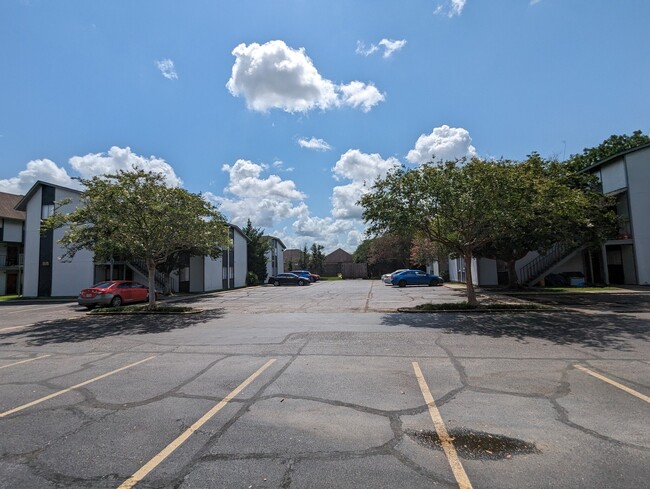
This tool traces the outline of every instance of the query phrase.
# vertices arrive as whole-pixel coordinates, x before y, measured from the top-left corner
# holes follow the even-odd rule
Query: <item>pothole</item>
[[[505,436],[470,430],[463,428],[449,430],[449,435],[459,456],[465,459],[482,460],[497,460],[508,459],[517,455],[542,453],[533,443]],[[407,430],[406,434],[420,445],[427,448],[442,450],[442,446],[438,435],[435,431],[425,430]]]

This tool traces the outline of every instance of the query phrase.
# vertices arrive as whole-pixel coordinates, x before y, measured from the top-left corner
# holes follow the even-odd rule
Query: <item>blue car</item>
[[[419,285],[436,286],[440,285],[444,282],[442,278],[435,274],[429,274],[421,270],[405,270],[392,276],[391,284],[396,285],[400,287],[404,287],[408,285]]]

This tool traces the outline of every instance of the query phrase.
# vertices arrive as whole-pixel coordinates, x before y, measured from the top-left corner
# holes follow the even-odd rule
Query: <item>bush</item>
[[[247,273],[246,280],[246,284],[249,286],[259,285],[259,280],[258,276],[254,272],[250,271]]]

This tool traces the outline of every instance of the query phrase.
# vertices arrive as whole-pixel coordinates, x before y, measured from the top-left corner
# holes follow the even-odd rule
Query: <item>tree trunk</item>
[[[472,258],[473,256],[471,252],[466,252],[464,255],[465,266],[466,270],[466,286],[467,300],[468,304],[473,305],[478,305],[474,288],[472,272]]]
[[[512,259],[507,261],[508,269],[508,287],[512,289],[517,289],[519,284],[518,277],[516,269],[516,259]]]
[[[149,307],[155,307],[156,294],[155,293],[155,278],[156,266],[154,260],[148,260],[147,265],[148,263],[148,279],[149,301]]]

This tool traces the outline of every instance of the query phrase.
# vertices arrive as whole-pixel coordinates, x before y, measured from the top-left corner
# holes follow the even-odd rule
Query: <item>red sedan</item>
[[[78,296],[78,303],[90,309],[100,305],[117,307],[127,303],[142,302],[148,301],[148,287],[136,281],[115,280],[98,283],[89,288],[83,289]]]

